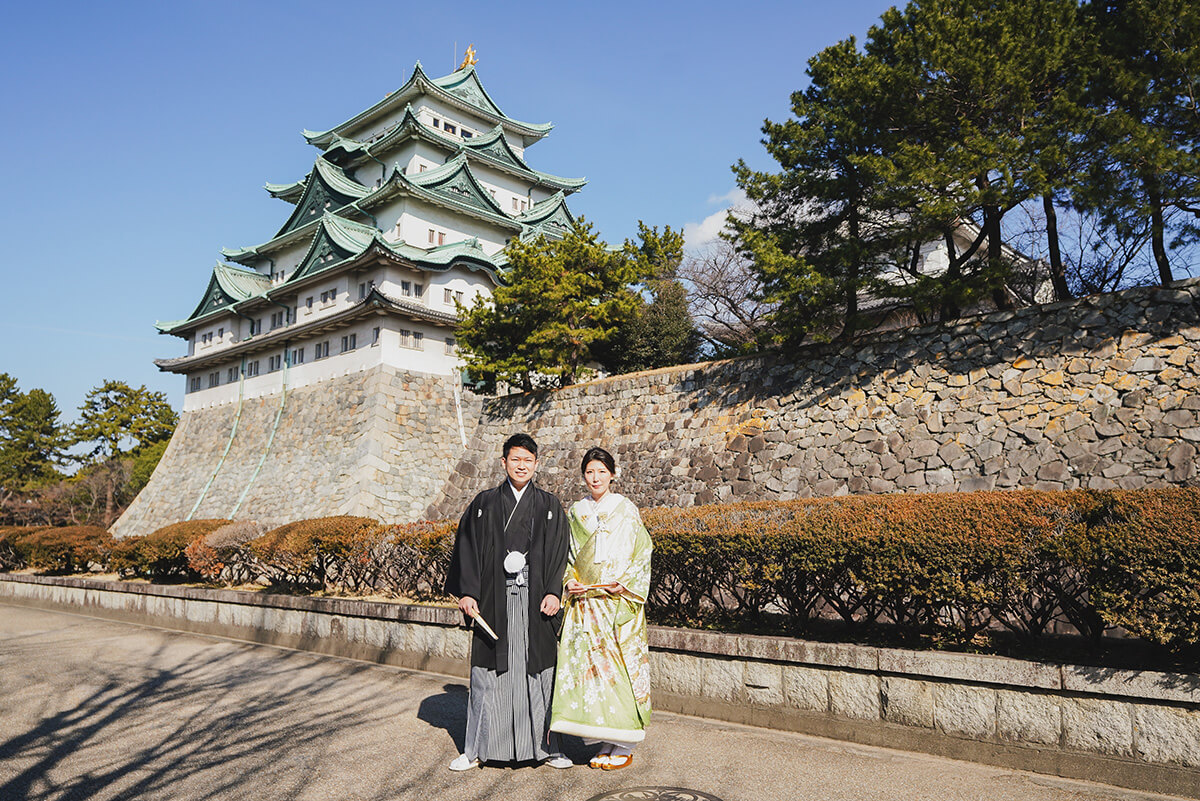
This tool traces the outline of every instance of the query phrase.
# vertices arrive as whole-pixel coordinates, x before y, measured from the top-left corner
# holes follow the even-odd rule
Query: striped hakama
[[[548,733],[549,711],[553,690],[554,668],[549,668],[535,675],[527,675],[529,596],[527,565],[522,572],[523,580],[519,585],[512,577],[506,577],[507,639],[509,669],[503,673],[477,666],[471,668],[469,703],[464,753],[469,758],[486,762],[541,761],[561,754],[557,735]]]

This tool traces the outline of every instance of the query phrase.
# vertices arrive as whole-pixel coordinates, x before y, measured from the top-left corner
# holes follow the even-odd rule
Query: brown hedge
[[[192,543],[231,521],[223,519],[203,519],[175,523],[162,527],[147,535],[124,538],[115,542],[109,564],[110,570],[124,575],[145,577],[158,580],[172,578],[196,579],[201,577],[189,565],[186,549]]]
[[[104,528],[95,526],[73,526],[67,527],[32,529],[14,538],[13,546],[20,560],[24,565],[47,573],[66,574],[88,571],[93,564],[103,565],[108,556],[112,541],[110,536]]]
[[[247,544],[251,572],[273,584],[294,588],[311,589],[345,589],[353,593],[371,585],[374,571],[373,552],[383,541],[384,526],[369,518],[350,516],[334,516],[290,523],[271,530]]]

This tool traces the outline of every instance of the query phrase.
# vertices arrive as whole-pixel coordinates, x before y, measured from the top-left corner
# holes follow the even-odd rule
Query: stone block
[[[1146,705],[1136,705],[1134,715],[1136,751],[1138,757],[1148,762],[1182,765],[1188,767],[1200,767],[1200,710]]]
[[[933,694],[931,682],[888,676],[881,679],[881,702],[883,719],[898,724],[928,728],[933,728]]]
[[[750,662],[745,665],[745,680],[746,695],[749,702],[756,705],[769,706],[776,706],[783,703],[784,698],[782,666],[778,664],[755,662]]]
[[[996,689],[966,685],[938,684],[934,687],[934,717],[936,729],[942,733],[976,739],[990,739],[996,735]]]
[[[733,702],[744,702],[745,666],[744,662],[710,658],[702,658],[702,695],[718,700]]]
[[[1063,727],[1063,744],[1065,748],[1119,756],[1133,756],[1133,714],[1129,704],[1121,702],[1095,698],[1067,698],[1062,701]]]
[[[997,693],[996,713],[997,723],[997,735],[1001,740],[1023,744],[1058,745],[1062,735],[1062,716],[1059,699],[1054,696],[1037,693],[999,689]]]
[[[880,679],[876,675],[845,672],[830,674],[829,679],[829,694],[830,710],[833,714],[849,718],[868,720],[879,720],[881,716]]]

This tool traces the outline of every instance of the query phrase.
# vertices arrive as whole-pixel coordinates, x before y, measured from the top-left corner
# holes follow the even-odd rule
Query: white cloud
[[[683,227],[686,248],[690,250],[696,250],[716,240],[724,227],[727,215],[731,209],[745,206],[748,202],[745,194],[740,188],[736,188],[721,196],[709,196],[708,204],[721,204],[722,208],[706,217],[699,222],[686,222]]]

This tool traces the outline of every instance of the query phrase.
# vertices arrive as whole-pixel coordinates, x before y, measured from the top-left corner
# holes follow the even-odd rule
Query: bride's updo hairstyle
[[[602,463],[615,478],[616,472],[615,459],[608,451],[600,447],[592,447],[584,454],[581,466],[581,475],[586,473],[587,465],[593,461],[598,461]]]

